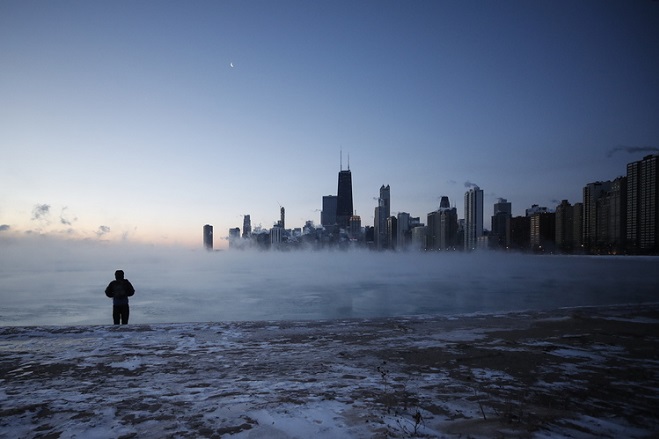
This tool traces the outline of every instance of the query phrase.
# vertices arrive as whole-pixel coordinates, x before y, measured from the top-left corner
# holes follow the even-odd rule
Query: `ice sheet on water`
[[[553,402],[567,391],[578,391],[595,371],[610,371],[608,363],[656,369],[657,365],[620,356],[621,349],[608,348],[595,351],[602,361],[580,355],[561,355],[588,350],[571,348],[568,343],[580,344],[585,338],[562,339],[550,331],[547,337],[535,341],[527,336],[514,353],[517,359],[523,349],[534,358],[551,359],[532,371],[540,380],[526,384],[508,362],[483,363],[502,354],[494,348],[505,343],[499,331],[489,332],[502,324],[499,317],[488,322],[476,316],[459,320],[420,318],[302,322],[191,323],[119,327],[84,326],[74,327],[0,328],[0,354],[8,366],[0,388],[0,404],[4,411],[0,424],[3,432],[14,437],[29,437],[36,431],[63,437],[124,436],[154,437],[221,434],[227,437],[368,437],[385,432],[398,437],[410,436],[414,426],[412,415],[419,409],[424,421],[420,432],[431,437],[498,436],[503,423],[496,418],[512,395],[544,395]],[[540,431],[571,435],[584,428],[594,436],[629,431],[649,434],[658,423],[646,422],[647,428],[629,424],[638,417],[610,419],[600,406],[587,413],[587,399],[580,408],[587,416],[571,421],[572,412],[560,416],[566,423],[549,423]],[[609,403],[616,412],[644,413],[645,404],[638,410],[629,399]],[[643,385],[633,373],[618,381],[623,389]],[[385,360],[387,373],[383,377],[377,369]],[[473,356],[474,349],[494,355]],[[439,341],[437,334],[446,334],[450,341]],[[415,362],[408,358],[413,352],[420,355]],[[450,343],[451,353],[442,348]],[[589,366],[586,375],[580,365]],[[463,431],[451,430],[458,424]],[[483,410],[490,421],[483,421]]]

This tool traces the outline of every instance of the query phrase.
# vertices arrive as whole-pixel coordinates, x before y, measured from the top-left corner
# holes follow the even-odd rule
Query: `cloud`
[[[6,231],[10,229],[10,226],[6,224],[2,224],[1,226],[0,224],[0,232]]]
[[[659,152],[659,147],[645,146],[628,146],[620,145],[611,149],[607,153],[607,157],[611,157],[617,152],[637,153],[642,152]]]
[[[111,231],[110,227],[104,225],[100,225],[96,233],[97,237],[99,237],[99,238],[103,236]]]
[[[32,220],[47,220],[47,218],[50,212],[50,205],[46,204],[41,204],[39,205],[35,205],[32,212]]]
[[[468,181],[467,180],[464,184],[464,187],[467,188],[478,187],[478,185],[472,182]]]
[[[77,221],[77,217],[72,218],[74,219],[70,219],[69,220],[68,215],[65,215],[65,211],[69,208],[66,206],[62,208],[60,215],[60,222],[61,224],[71,226],[73,222]]]

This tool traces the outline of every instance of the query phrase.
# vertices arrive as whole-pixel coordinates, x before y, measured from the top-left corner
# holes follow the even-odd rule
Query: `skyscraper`
[[[235,247],[239,245],[240,235],[240,228],[236,227],[237,228],[230,228],[229,231],[229,247],[231,248]]]
[[[491,221],[490,245],[496,248],[501,248],[505,249],[510,247],[511,243],[511,224],[512,212],[511,203],[500,197],[494,205],[493,214]]]
[[[389,239],[390,233],[388,229],[388,219],[390,215],[390,185],[384,186],[383,184],[380,189],[380,195],[378,199],[378,205],[375,210],[375,225],[374,223],[375,231],[375,247],[378,249],[382,249],[389,248]]]
[[[574,207],[566,200],[562,200],[561,204],[556,207],[555,226],[555,242],[559,250],[569,253],[572,252],[575,247],[574,238]]]
[[[361,227],[361,217],[358,215],[353,215],[350,219],[350,226],[348,232],[350,239],[355,240],[361,240],[362,236]]]
[[[602,222],[598,220],[598,202],[601,198],[606,196],[611,190],[612,181],[599,182],[590,183],[585,186],[583,190],[583,239],[582,239],[584,247],[587,251],[591,251],[597,247],[598,239],[598,232],[601,236],[602,231],[597,231],[602,228]],[[603,218],[600,214],[600,220]]]
[[[399,212],[397,215],[397,239],[396,248],[402,250],[406,248],[409,244],[411,240],[410,225],[410,214],[406,212]]]
[[[465,250],[474,250],[477,246],[478,240],[483,234],[483,192],[478,186],[474,186],[465,193],[465,200],[464,204],[465,214],[465,238],[464,245]]]
[[[336,221],[340,228],[347,229],[349,228],[349,224],[350,218],[353,214],[353,206],[352,185],[351,172],[349,168],[346,170],[340,170],[338,177],[337,202],[336,209]]]
[[[440,200],[439,210],[448,209],[450,209],[450,202],[448,196],[442,196]]]
[[[250,216],[251,215],[248,214],[244,215],[243,226],[243,232],[242,236],[244,239],[251,238],[251,231],[252,233],[251,226],[251,221]]]
[[[555,247],[556,231],[555,221],[556,215],[554,212],[546,211],[539,211],[530,215],[530,242],[532,250],[538,252],[549,252],[553,251]]]
[[[582,252],[583,248],[583,202],[578,202],[573,205],[573,230],[572,234],[574,245],[575,252],[576,251]]]
[[[612,181],[610,190],[597,201],[597,234],[596,239],[597,251],[603,253],[618,253],[624,251],[626,238],[627,208],[627,177],[619,177]]]
[[[499,213],[504,213],[511,216],[512,214],[512,207],[510,202],[503,198],[498,198],[497,201],[494,205],[493,215],[497,215]]]
[[[442,196],[438,210],[427,215],[427,230],[426,250],[451,250],[455,249],[458,231],[458,227],[457,208],[450,208],[450,203],[447,196]]]
[[[322,200],[321,221],[321,225],[326,228],[332,226],[336,225],[337,221],[337,196],[333,195],[326,195],[328,196],[323,196]]]
[[[203,226],[203,241],[204,247],[208,250],[213,250],[213,226],[207,224]]]
[[[659,251],[659,177],[658,173],[659,161],[659,154],[645,156],[642,160],[627,164],[627,244],[632,252],[651,253]]]

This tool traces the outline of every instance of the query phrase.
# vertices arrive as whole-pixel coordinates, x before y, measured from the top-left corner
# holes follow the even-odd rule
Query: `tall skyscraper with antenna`
[[[350,224],[350,219],[353,214],[352,178],[349,163],[349,157],[348,160],[348,169],[343,171],[342,156],[341,152],[341,158],[340,171],[338,177],[337,202],[336,213],[337,224],[341,228],[348,229]]]

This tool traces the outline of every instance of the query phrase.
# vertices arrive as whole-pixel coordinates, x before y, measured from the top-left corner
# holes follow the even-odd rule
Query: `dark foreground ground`
[[[449,438],[656,437],[659,432],[659,305],[626,306],[487,315],[309,322],[258,322],[64,327],[0,327],[0,437],[97,437],[101,438],[222,437],[242,438],[445,437]]]

